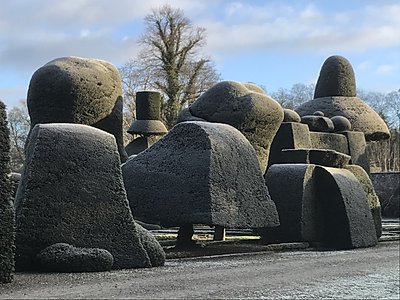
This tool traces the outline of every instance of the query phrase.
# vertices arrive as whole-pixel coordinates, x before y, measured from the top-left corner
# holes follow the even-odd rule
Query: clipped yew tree
[[[0,283],[7,283],[11,282],[13,278],[14,262],[14,248],[15,226],[14,210],[11,198],[11,185],[8,178],[10,154],[9,133],[6,116],[5,106],[0,100]]]

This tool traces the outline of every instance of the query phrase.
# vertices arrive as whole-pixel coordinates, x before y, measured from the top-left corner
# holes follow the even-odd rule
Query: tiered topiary
[[[136,120],[133,121],[127,132],[133,135],[140,135],[136,138],[125,147],[128,156],[136,155],[150,147],[155,142],[162,136],[166,134],[167,130],[164,124],[162,123],[160,115],[161,105],[161,93],[154,91],[141,91],[136,93]]]
[[[315,90],[314,99],[304,103],[295,109],[302,116],[311,115],[316,111],[322,111],[326,117],[330,118],[338,116],[346,117],[349,121],[353,130],[363,132],[366,140],[379,140],[386,139],[390,136],[388,128],[382,118],[369,106],[366,103],[356,96],[356,84],[354,72],[350,63],[346,58],[336,55],[328,58],[322,66]]]

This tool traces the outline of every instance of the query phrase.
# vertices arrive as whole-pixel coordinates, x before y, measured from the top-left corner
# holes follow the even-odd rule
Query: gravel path
[[[254,253],[184,259],[169,259],[163,268],[125,270],[97,273],[63,274],[39,274],[17,273],[12,284],[0,285],[0,299],[41,298],[109,298],[119,299],[124,298],[159,299],[163,298],[208,299],[224,298],[259,299],[400,299],[399,284],[399,266],[400,246],[399,241],[380,242],[377,247],[347,251],[314,251],[310,250],[286,251],[269,251]]]

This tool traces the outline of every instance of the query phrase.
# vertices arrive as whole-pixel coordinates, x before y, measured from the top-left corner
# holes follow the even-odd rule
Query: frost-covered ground
[[[0,298],[6,299],[35,298],[141,298],[149,299],[172,298],[201,298],[218,299],[222,298],[265,299],[399,299],[400,272],[399,267],[400,245],[398,240],[390,242],[381,242],[377,247],[345,251],[319,251],[307,250],[275,252],[269,251],[254,253],[196,258],[167,260],[166,266],[159,268],[114,271],[110,272],[71,274],[39,274],[17,273],[12,284],[0,285]]]

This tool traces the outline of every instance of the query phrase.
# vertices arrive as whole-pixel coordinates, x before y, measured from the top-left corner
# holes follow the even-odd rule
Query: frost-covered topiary
[[[261,170],[264,173],[268,164],[269,151],[273,139],[284,117],[283,109],[279,103],[265,94],[261,88],[254,84],[250,83],[243,83],[232,81],[223,81],[214,85],[203,94],[186,110],[177,118],[180,122],[192,120],[203,120],[208,122],[229,124],[239,130],[249,141],[255,150],[258,158]]]
[[[36,124],[51,123],[73,123],[89,125],[111,133],[116,139],[121,160],[125,161],[127,157],[123,146],[122,111],[123,107],[121,78],[115,66],[104,60],[75,57],[62,57],[49,62],[37,70],[32,76],[29,86],[27,98],[27,102],[31,123],[31,130]]]
[[[113,263],[113,257],[111,253],[105,249],[95,248],[80,248],[64,243],[56,243],[42,250],[36,257],[42,270],[46,271],[65,272],[92,272],[107,271],[111,270]]]

